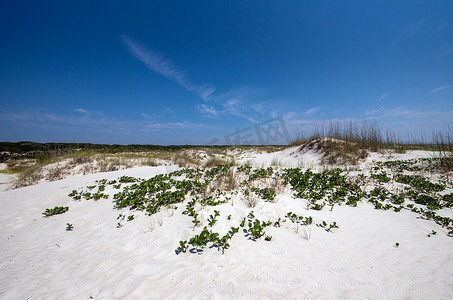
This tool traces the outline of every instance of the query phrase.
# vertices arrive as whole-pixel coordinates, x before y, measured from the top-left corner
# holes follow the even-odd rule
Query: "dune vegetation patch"
[[[42,213],[45,217],[54,216],[52,215],[62,214],[68,211],[69,209],[69,207],[57,206],[56,207],[44,210],[46,211]]]
[[[323,154],[323,163],[334,165],[354,165],[362,161],[369,156],[369,152],[378,152],[383,153],[387,152],[400,153],[405,153],[411,150],[422,150],[433,151],[433,166],[444,173],[453,171],[453,131],[451,127],[447,127],[433,132],[430,136],[421,135],[417,137],[415,136],[402,136],[388,129],[383,130],[376,121],[365,120],[361,122],[352,120],[345,122],[330,120],[332,121],[315,124],[314,131],[312,135],[308,137],[300,137],[289,144],[289,146],[300,146],[299,150],[303,152],[309,150]]]
[[[236,166],[232,163],[208,168],[185,168],[166,174],[159,174],[147,180],[123,175],[115,180],[98,180],[92,185],[79,190],[73,190],[69,195],[74,201],[112,199],[114,209],[127,208],[131,211],[139,211],[151,216],[165,208],[175,211],[180,206],[184,207],[181,213],[187,216],[187,234],[193,232],[190,236],[175,243],[175,253],[196,253],[200,254],[209,249],[216,249],[222,253],[233,245],[232,241],[241,237],[253,241],[262,240],[271,243],[285,222],[291,222],[309,241],[313,228],[319,228],[331,233],[341,229],[341,225],[334,221],[319,220],[315,215],[299,215],[288,210],[284,215],[271,217],[260,211],[265,202],[268,208],[279,205],[279,196],[286,194],[305,204],[308,211],[334,210],[336,206],[356,207],[360,204],[371,204],[375,209],[398,213],[404,211],[417,214],[420,218],[434,222],[440,226],[439,231],[453,237],[453,219],[442,215],[439,210],[453,207],[452,181],[445,175],[435,176],[430,169],[433,159],[391,161],[373,164],[369,171],[355,171],[351,172],[338,168],[315,171],[309,169],[291,168],[255,168],[248,165]],[[128,216],[120,214],[118,218],[120,222],[111,225],[120,228],[135,220],[134,214]],[[228,208],[232,206],[237,208],[234,213]]]
[[[1,156],[0,161],[6,163],[8,168],[1,172],[17,174],[17,182],[11,187],[16,188],[37,184],[43,181],[55,181],[74,175],[115,171],[140,166],[178,165],[183,168],[209,168],[232,163],[237,165],[244,155],[250,158],[255,155],[279,151],[297,146],[301,155],[307,152],[316,153],[321,157],[319,164],[326,167],[344,166],[352,170],[370,157],[371,153],[376,153],[392,155],[412,150],[425,150],[431,152],[431,161],[424,164],[426,168],[431,168],[447,174],[453,170],[453,134],[450,127],[434,132],[428,140],[424,137],[416,138],[402,138],[388,130],[383,131],[377,124],[369,121],[359,122],[331,122],[314,128],[314,132],[309,138],[300,138],[287,145],[265,145],[261,146],[251,145],[199,146],[117,145],[60,143],[41,144],[28,142],[10,143],[0,143]],[[286,158],[274,155],[271,161],[266,164],[278,169],[285,165]],[[234,180],[229,180],[230,189],[234,188]],[[310,163],[304,167],[313,167]],[[250,196],[252,206],[254,198]],[[407,168],[412,163],[407,161]]]
[[[236,156],[249,152],[266,153],[281,150],[286,146],[166,146],[144,145],[110,145],[55,143],[45,144],[19,142],[21,143],[0,143],[0,150],[5,150],[0,161],[6,163],[7,169],[1,172],[17,174],[17,180],[12,187],[19,188],[40,183],[44,181],[53,181],[62,179],[72,175],[84,175],[102,172],[108,172],[142,166],[176,165],[183,168],[212,167],[233,162]]]

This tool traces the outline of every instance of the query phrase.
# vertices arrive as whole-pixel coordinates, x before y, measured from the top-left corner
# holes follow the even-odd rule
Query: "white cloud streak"
[[[453,52],[453,47],[452,47],[448,45],[440,48],[437,52],[437,56],[436,60],[438,61],[452,54]]]
[[[431,92],[431,93],[435,93],[442,90],[447,89],[453,86],[451,85],[444,85],[446,86],[441,86],[433,89]]]
[[[320,107],[315,107],[308,109],[305,113],[305,115],[312,115],[319,111],[322,108]]]
[[[241,98],[234,98],[229,100],[222,104],[223,110],[224,113],[235,116],[244,118],[245,119],[253,123],[257,122],[254,118],[249,115],[250,114],[250,110],[254,110],[255,109],[251,106],[247,106],[246,104],[242,103]]]
[[[155,118],[149,115],[144,113],[140,113],[140,117],[141,116],[147,119],[153,120]]]
[[[394,46],[407,39],[409,39],[423,32],[425,23],[423,20],[421,20],[407,25],[403,27],[399,30],[398,36],[396,38],[394,42]]]
[[[77,108],[79,109],[75,109],[75,111],[83,114],[89,114],[91,113],[86,110],[81,108]]]
[[[251,116],[256,114],[263,115],[267,112],[265,103],[250,103],[250,100],[268,93],[265,89],[256,88],[252,86],[247,86],[233,89],[225,93],[214,95],[215,89],[211,84],[197,85],[192,83],[186,73],[175,65],[174,63],[159,52],[147,49],[139,43],[130,39],[127,35],[122,35],[122,40],[131,54],[148,67],[151,71],[177,83],[188,91],[197,95],[206,102],[210,102],[212,105],[201,104],[196,106],[196,109],[209,118],[217,118],[223,115],[231,115],[244,118],[251,122],[256,122],[255,118]]]
[[[177,83],[188,91],[196,94],[205,101],[208,101],[215,90],[213,86],[209,84],[200,85],[196,85],[192,83],[185,72],[181,70],[171,61],[158,52],[147,49],[138,43],[132,40],[125,35],[122,35],[122,40],[133,56],[143,63],[152,71],[164,77]]]
[[[140,115],[149,120],[145,121],[127,121],[117,120],[110,118],[100,118],[94,117],[89,114],[77,115],[67,115],[38,111],[26,111],[18,113],[0,113],[0,121],[7,121],[17,125],[19,127],[37,127],[53,129],[58,128],[65,130],[78,129],[76,130],[86,129],[97,132],[122,133],[130,134],[139,130],[143,132],[155,131],[169,129],[183,129],[187,130],[205,128],[210,126],[200,123],[193,123],[188,121],[176,122],[162,122],[154,121],[152,116],[142,113]],[[73,110],[79,112],[78,110]]]
[[[206,115],[211,118],[214,118],[218,116],[218,112],[217,111],[214,107],[205,105],[206,104],[201,104],[196,107],[200,112]]]
[[[223,116],[234,116],[243,118],[255,124],[262,116],[269,115],[272,111],[272,106],[265,102],[253,102],[257,98],[266,94],[266,90],[250,86],[244,86],[246,87],[236,88],[224,93],[217,95],[212,95],[210,105],[203,104],[195,106],[197,107],[195,108],[209,118],[219,118]]]
[[[423,20],[419,20],[419,21],[412,23],[408,25],[402,29],[401,34],[404,38],[405,37],[409,38],[418,34],[421,32],[425,22]]]
[[[17,113],[12,113],[0,114],[0,120],[6,120],[20,125],[17,126],[41,126],[67,128],[87,128],[99,132],[111,131],[116,132],[128,130],[130,124],[127,122],[119,121],[102,117],[92,117],[90,113],[82,109],[76,109],[75,111],[83,114],[82,116],[57,114],[48,112],[36,111],[28,111]]]
[[[372,111],[367,111],[366,115],[374,116],[374,118],[384,120],[384,119],[391,120],[400,120],[404,119],[409,120],[414,120],[426,122],[431,124],[445,121],[449,122],[449,120],[453,119],[453,110],[437,111],[422,111],[413,109],[403,106],[388,109],[381,107],[379,109]]]
[[[380,102],[387,96],[388,92],[383,93],[378,99],[378,102]]]
[[[156,122],[148,124],[144,127],[142,131],[154,131],[168,129],[192,129],[208,127],[207,125],[203,124],[198,124],[186,121],[182,122]]]
[[[369,116],[370,115],[375,115],[379,112],[383,110],[384,108],[382,105],[381,107],[375,110],[367,111],[366,110],[365,115]]]

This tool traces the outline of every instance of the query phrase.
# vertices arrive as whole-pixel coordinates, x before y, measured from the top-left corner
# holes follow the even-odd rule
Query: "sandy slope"
[[[6,174],[0,173],[0,191],[3,191],[9,189],[14,183],[17,178],[18,177],[12,174]]]
[[[125,174],[147,179],[158,173],[173,171],[173,167],[142,167],[114,172],[74,177],[9,191],[0,192],[1,213],[0,218],[0,297],[6,299],[87,299],[91,296],[95,299],[159,299],[163,298],[230,299],[319,299],[453,299],[453,238],[448,237],[445,230],[431,221],[421,219],[409,211],[396,212],[376,210],[369,203],[360,203],[358,207],[336,206],[333,210],[307,211],[305,202],[283,194],[276,203],[261,202],[253,209],[257,218],[274,220],[290,211],[305,216],[312,215],[315,221],[337,222],[340,228],[329,232],[310,224],[311,238],[307,239],[302,229],[288,220],[279,228],[269,228],[268,233],[273,236],[272,242],[248,240],[243,232],[235,235],[224,255],[215,249],[207,249],[200,255],[189,253],[175,254],[179,241],[194,235],[189,216],[181,214],[185,205],[180,205],[176,210],[166,209],[149,217],[144,212],[113,209],[112,199],[76,202],[67,196],[71,191],[93,184],[99,178],[115,179]],[[224,230],[239,223],[249,210],[240,198],[233,198],[233,202],[214,207],[221,212],[217,229]],[[57,206],[70,206],[68,213],[45,218],[40,214],[47,208]],[[135,216],[135,220],[123,223],[122,228],[117,228],[118,213]],[[205,218],[215,209],[207,206],[201,213]],[[68,222],[74,224],[74,231],[64,230]],[[425,237],[432,230],[439,232],[434,237]],[[106,188],[106,192],[114,193],[111,186]],[[232,219],[225,219],[231,213]]]
[[[274,165],[289,168],[308,168],[318,170],[327,167],[321,162],[323,155],[322,151],[300,151],[300,146],[294,146],[281,151],[270,153],[258,153],[250,152],[246,153],[239,158],[238,162],[243,164],[247,163],[257,167],[262,167]],[[416,150],[414,151],[407,151],[404,153],[395,153],[390,151],[386,152],[370,152],[368,157],[363,161],[360,162],[356,167],[367,166],[378,161],[399,160],[405,160],[417,158],[429,158],[436,157],[435,153],[428,151],[422,151]],[[346,168],[349,166],[341,166]]]

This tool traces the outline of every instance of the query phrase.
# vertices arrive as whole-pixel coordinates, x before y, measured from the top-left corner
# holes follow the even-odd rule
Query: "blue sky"
[[[227,143],[228,138],[240,131],[241,142],[262,143],[258,132],[265,122],[277,124],[287,132],[266,140],[272,143],[282,143],[310,133],[314,127],[330,120],[377,120],[382,128],[388,128],[405,136],[425,134],[452,124],[453,116],[453,1],[209,1],[3,1],[0,5],[0,141],[11,141],[117,143],[122,144],[188,144]]]

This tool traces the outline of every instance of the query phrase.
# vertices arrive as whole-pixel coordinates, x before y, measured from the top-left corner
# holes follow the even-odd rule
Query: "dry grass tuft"
[[[453,128],[447,127],[442,130],[433,133],[433,136],[435,147],[438,152],[436,156],[437,163],[437,167],[445,172],[449,172],[453,170]]]
[[[203,165],[203,166],[207,168],[214,167],[221,165],[225,165],[229,163],[228,162],[227,160],[216,156],[212,156],[207,159]]]
[[[187,153],[183,152],[182,152],[174,155],[171,160],[172,160],[172,162],[180,167],[184,168],[193,167],[199,166],[201,163],[200,161]]]
[[[68,173],[67,171],[62,168],[58,166],[49,170],[46,176],[46,180],[50,181],[54,181],[62,179],[66,177]]]
[[[82,154],[84,155],[80,155],[71,159],[69,163],[69,166],[73,167],[74,166],[82,165],[83,164],[92,163],[93,161],[93,157],[87,154]]]
[[[154,158],[146,158],[141,160],[141,165],[144,166],[159,166],[160,164],[158,159]]]
[[[285,185],[282,178],[276,175],[270,179],[270,184],[268,185],[271,190],[275,191],[275,192],[277,195],[283,193],[285,189]]]
[[[108,159],[103,159],[97,158],[96,161],[100,172],[106,172],[115,171],[119,169],[119,165],[116,163]]]
[[[282,167],[282,162],[281,158],[275,157],[274,157],[271,162],[271,166],[276,167]]]
[[[219,189],[227,191],[234,191],[239,185],[239,184],[237,180],[234,168],[230,168],[226,173],[218,178],[218,185]]]
[[[36,184],[45,177],[42,173],[42,168],[40,167],[31,167],[21,174],[21,175],[13,186],[13,188],[19,188]]]
[[[323,153],[323,162],[325,163],[338,165],[341,164],[351,164],[355,165],[361,160],[365,159],[368,155],[368,151],[361,144],[354,142],[335,139],[329,138],[319,138],[311,141],[303,145],[298,150],[303,151],[311,150],[311,151]]]
[[[96,168],[94,164],[85,164],[81,169],[82,174],[85,175],[94,173],[96,170]]]
[[[257,195],[253,192],[250,192],[244,195],[244,199],[246,203],[249,208],[253,208],[257,205],[258,201],[259,200]]]
[[[28,168],[31,167],[36,164],[36,160],[34,159],[10,159],[6,161],[7,168],[11,170],[23,170]]]

